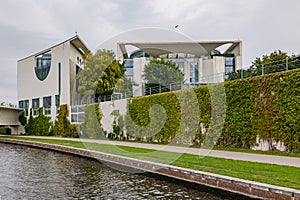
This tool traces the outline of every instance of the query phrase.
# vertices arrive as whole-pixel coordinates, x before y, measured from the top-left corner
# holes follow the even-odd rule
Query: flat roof
[[[58,46],[64,43],[69,42],[78,50],[83,54],[88,52],[89,50],[88,48],[82,40],[78,35],[76,35],[64,41],[59,43],[44,50],[40,51],[39,52],[26,57],[19,60],[18,61],[18,62],[26,59],[33,56],[37,56],[44,53],[49,51],[53,48]]]
[[[134,46],[153,57],[158,57],[165,54],[174,53],[181,53],[192,54],[196,56],[196,57],[200,57],[210,52],[223,45],[227,44],[231,44],[227,49],[225,52],[230,51],[236,47],[238,45],[242,43],[241,39],[236,41],[214,41],[192,42],[120,42],[119,41],[118,46],[121,51],[123,56],[128,57],[128,53],[125,46],[129,45]]]

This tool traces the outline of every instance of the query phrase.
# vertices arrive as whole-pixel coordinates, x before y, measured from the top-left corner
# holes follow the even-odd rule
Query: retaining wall
[[[100,161],[132,168],[139,170],[174,178],[207,186],[251,197],[263,199],[294,200],[300,200],[300,190],[293,189],[282,187],[251,181],[205,172],[168,165],[151,162],[120,156],[104,153],[83,149],[43,143],[17,140],[11,140],[0,138],[0,142],[5,143],[22,145],[47,149],[68,153],[91,158],[99,159]]]

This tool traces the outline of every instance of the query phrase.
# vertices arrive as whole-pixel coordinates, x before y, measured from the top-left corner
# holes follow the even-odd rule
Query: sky
[[[153,27],[173,31],[183,35],[195,41],[242,40],[243,44],[243,67],[247,68],[256,57],[260,57],[279,49],[290,54],[300,54],[300,30],[299,26],[300,10],[300,0],[180,0],[99,0],[47,0],[0,0],[0,101],[17,103],[17,60],[33,54],[72,37],[76,31],[90,49],[94,50],[113,37],[132,30]]]

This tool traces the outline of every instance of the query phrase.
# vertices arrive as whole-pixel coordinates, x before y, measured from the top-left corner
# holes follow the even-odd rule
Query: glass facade
[[[168,58],[164,60],[169,60],[175,63],[176,63],[176,64],[183,73],[184,69],[184,62],[187,60],[184,58]]]
[[[133,59],[125,59],[125,66],[126,70],[125,73],[126,77],[132,80],[133,80]]]
[[[36,57],[36,63],[35,72],[38,79],[42,81],[45,80],[49,73],[51,64],[51,52],[47,52],[43,54]]]
[[[198,63],[196,62],[190,62],[190,83],[194,83],[199,81],[198,78]]]
[[[32,99],[32,104],[33,114],[34,116],[38,115],[38,109],[40,106],[39,100],[41,99],[37,98],[36,99]]]
[[[60,95],[55,95],[55,100],[56,110],[56,114],[59,114],[60,108]]]
[[[43,97],[43,104],[45,115],[50,115],[51,113],[51,96],[47,96],[49,97]]]
[[[225,57],[225,75],[227,75],[231,72],[235,71],[235,58],[233,57]]]
[[[25,115],[28,116],[29,102],[29,100],[21,100],[23,101],[19,101],[19,108],[21,108],[25,110]]]

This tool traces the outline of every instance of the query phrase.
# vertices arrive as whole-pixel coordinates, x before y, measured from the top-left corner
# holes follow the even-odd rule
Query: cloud
[[[0,5],[0,50],[1,54],[0,59],[1,64],[0,69],[1,82],[0,89],[0,96],[16,97],[16,63],[18,59],[30,55],[62,41],[74,35],[76,30],[86,43],[92,50],[115,35],[134,29],[146,27],[155,27],[172,30],[187,36],[194,40],[200,41],[209,40],[228,40],[239,39],[243,40],[244,67],[248,66],[254,58],[273,51],[279,49],[296,54],[300,52],[300,31],[298,27],[300,0],[283,1],[265,0],[245,0],[241,1],[235,0],[160,0],[144,1],[122,0],[91,0],[87,1],[77,0],[53,0],[49,1],[39,0],[1,0]],[[176,24],[180,25],[177,29],[173,28]]]

